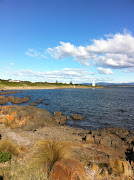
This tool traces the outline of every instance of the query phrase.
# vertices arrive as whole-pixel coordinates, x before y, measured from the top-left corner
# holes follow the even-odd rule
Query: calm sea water
[[[13,96],[18,97],[25,97],[31,95],[29,103],[23,103],[23,105],[28,105],[32,101],[36,102],[40,99],[43,99],[43,103],[37,105],[37,107],[48,110],[52,115],[54,111],[60,111],[64,114],[69,116],[72,114],[76,113],[80,114],[84,116],[84,120],[80,121],[75,121],[71,120],[67,122],[68,125],[83,128],[94,129],[106,127],[124,127],[128,129],[132,129],[134,131],[134,87],[127,87],[129,88],[123,87],[125,88],[93,89],[66,89],[32,90],[23,90],[22,93],[13,94]],[[46,102],[50,105],[45,105]],[[123,109],[125,112],[120,111]]]

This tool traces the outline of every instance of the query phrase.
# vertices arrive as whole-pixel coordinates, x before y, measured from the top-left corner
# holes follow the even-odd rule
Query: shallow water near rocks
[[[52,115],[54,111],[60,111],[64,114],[68,116],[72,114],[80,114],[84,116],[84,120],[80,121],[75,121],[71,120],[66,123],[69,125],[75,127],[90,129],[92,130],[95,129],[107,127],[124,127],[128,129],[132,129],[134,131],[134,87],[125,87],[123,88],[115,88],[93,89],[55,89],[33,90],[22,90],[22,93],[12,94],[12,96],[17,97],[22,97],[31,96],[29,102],[21,104],[19,105],[29,105],[31,101],[38,102],[40,98],[44,100],[36,106],[36,107],[48,110]]]

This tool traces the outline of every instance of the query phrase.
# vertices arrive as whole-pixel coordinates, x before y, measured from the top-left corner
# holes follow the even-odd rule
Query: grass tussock
[[[19,159],[15,157],[13,157],[9,165],[5,168],[0,168],[0,174],[4,179],[5,180],[48,180],[47,175],[47,173],[42,170],[38,165],[31,163],[31,161],[19,161]]]
[[[6,138],[3,138],[0,142],[0,151],[3,152],[10,152],[12,155],[17,156],[19,155],[19,151],[17,147],[14,143],[10,141]]]
[[[55,162],[61,160],[63,158],[70,158],[72,155],[70,148],[70,143],[65,142],[61,142],[48,140],[43,140],[45,141],[41,141],[37,142],[37,143],[34,149],[33,154],[33,158],[36,163],[40,165],[44,168],[45,168],[48,173],[50,172]]]

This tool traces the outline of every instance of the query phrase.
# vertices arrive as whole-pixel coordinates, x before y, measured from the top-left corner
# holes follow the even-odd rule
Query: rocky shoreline
[[[12,106],[0,106],[0,130],[1,138],[5,137],[12,141],[19,146],[23,144],[30,152],[32,148],[36,141],[44,140],[48,140],[60,142],[66,142],[71,143],[71,150],[73,157],[66,160],[62,160],[55,163],[51,171],[50,175],[50,179],[54,180],[57,179],[61,180],[63,176],[66,176],[68,180],[72,178],[73,179],[76,172],[78,179],[82,180],[95,179],[133,179],[134,175],[134,131],[129,131],[124,128],[114,128],[116,127],[109,128],[99,129],[92,131],[82,129],[78,129],[66,126],[66,122],[69,117],[65,116],[60,112],[54,112],[53,117],[48,111],[32,106],[20,106],[14,105]],[[84,118],[79,115],[75,114],[71,118],[82,120]],[[6,99],[5,103],[10,99],[16,103],[16,99],[12,99],[9,95],[8,100],[6,96],[2,99]],[[22,102],[24,98],[17,100]],[[65,170],[68,173],[64,174]]]

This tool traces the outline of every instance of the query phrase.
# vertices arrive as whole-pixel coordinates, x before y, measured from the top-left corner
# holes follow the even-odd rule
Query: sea
[[[134,87],[113,87],[111,88],[106,88],[74,89],[52,89],[30,90],[21,90],[22,93],[11,94],[12,96],[19,97],[24,97],[31,96],[29,102],[21,104],[22,105],[28,106],[31,101],[38,102],[40,98],[44,100],[39,104],[35,107],[48,110],[53,116],[54,111],[61,111],[64,115],[69,116],[73,114],[79,114],[84,116],[84,120],[78,120],[76,121],[71,119],[65,123],[69,126],[86,129],[92,130],[101,128],[110,127],[123,127],[129,130],[134,130]],[[12,105],[11,102],[7,104]]]

